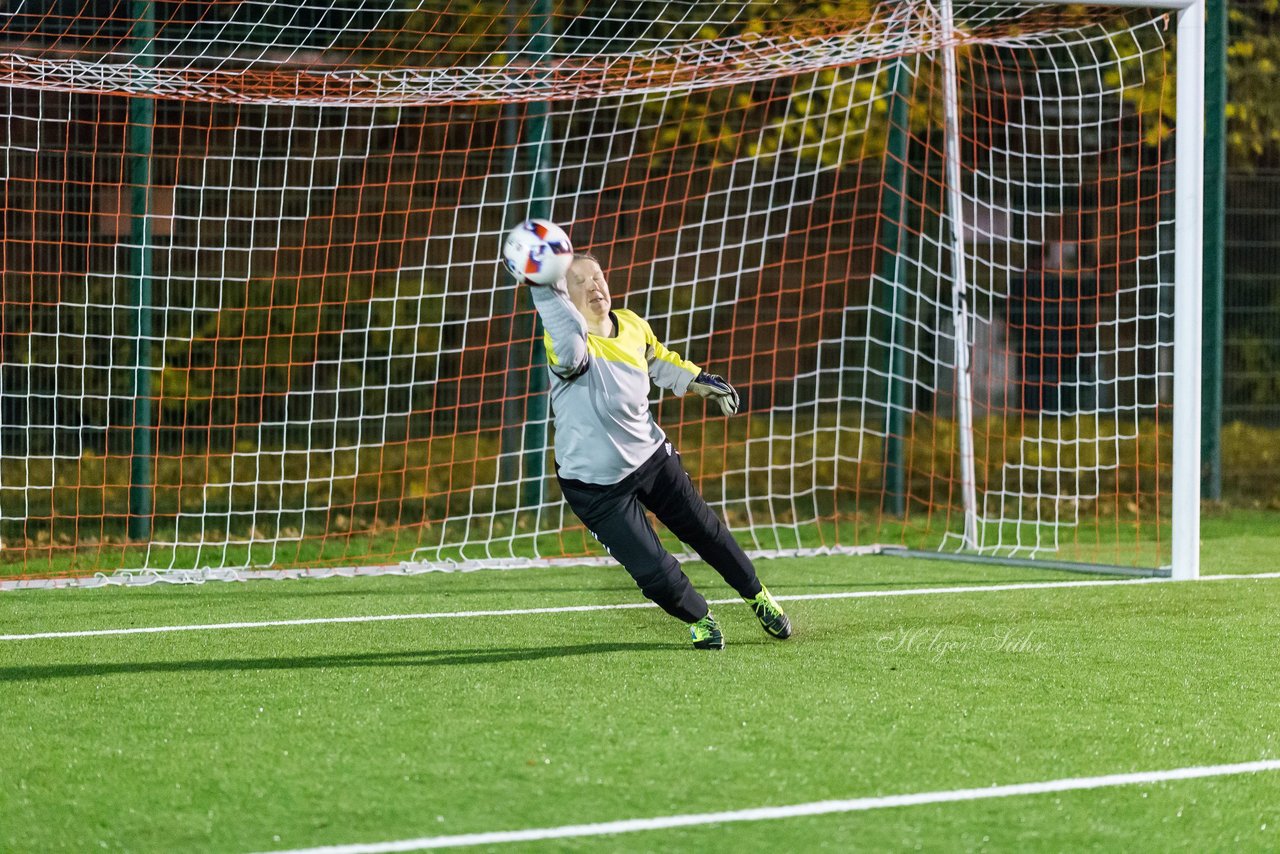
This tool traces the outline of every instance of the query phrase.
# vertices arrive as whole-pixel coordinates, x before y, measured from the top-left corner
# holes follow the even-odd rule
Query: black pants
[[[708,563],[744,598],[752,598],[762,590],[752,563],[696,489],[669,442],[664,442],[655,455],[617,484],[602,486],[560,478],[561,491],[570,507],[592,533],[633,577],[643,594],[672,615],[690,624],[707,615],[707,601],[692,585],[675,558],[661,544],[644,511],[651,510],[660,522]]]

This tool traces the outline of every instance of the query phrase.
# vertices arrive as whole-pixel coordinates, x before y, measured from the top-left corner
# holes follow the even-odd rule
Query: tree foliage
[[[1280,0],[1255,0],[1255,2],[1229,4],[1229,38],[1227,62],[1228,103],[1226,107],[1228,157],[1235,165],[1249,166],[1280,161],[1280,99],[1275,98],[1275,77],[1280,68]]]

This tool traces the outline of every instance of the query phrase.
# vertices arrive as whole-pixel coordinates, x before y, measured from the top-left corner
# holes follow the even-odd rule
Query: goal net
[[[529,214],[554,219],[606,269],[617,303],[643,314],[670,348],[731,381],[742,394],[743,413],[725,420],[697,399],[655,394],[653,407],[701,490],[750,552],[772,555],[885,548],[1151,569],[1170,564],[1174,468],[1174,286],[1179,260],[1174,92],[1179,12],[1135,7],[946,2],[444,1],[435,4],[292,0],[233,4],[154,1],[110,4],[21,2],[0,21],[0,151],[4,198],[0,320],[0,580],[195,579],[269,571],[320,573],[526,566],[599,559],[603,552],[562,503],[553,471],[547,369],[532,304],[496,263],[502,234]]]

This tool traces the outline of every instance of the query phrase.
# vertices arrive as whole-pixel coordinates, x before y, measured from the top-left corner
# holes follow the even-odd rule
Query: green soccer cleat
[[[725,644],[722,632],[713,616],[709,612],[704,618],[690,625],[693,646],[697,649],[723,649]]]
[[[765,632],[776,639],[785,639],[791,636],[792,632],[790,621],[780,606],[767,589],[762,586],[761,592],[751,599],[746,600],[759,620]]]

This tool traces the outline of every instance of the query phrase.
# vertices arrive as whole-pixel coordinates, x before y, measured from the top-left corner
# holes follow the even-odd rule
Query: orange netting
[[[940,30],[929,5],[889,4],[825,16],[819,4],[706,4],[704,19],[655,14],[647,28],[569,2],[512,20],[482,4],[342,21],[312,4],[151,3],[66,16],[16,14],[0,30],[0,149],[5,156],[0,327],[0,578],[82,577],[120,569],[208,575],[245,568],[516,565],[599,554],[561,502],[551,470],[545,370],[531,306],[495,264],[501,234],[530,211],[552,217],[602,260],[617,300],[646,317],[669,347],[729,378],[743,395],[744,416],[710,417],[701,401],[655,397],[656,413],[707,496],[750,547],[770,554],[884,543],[1150,567],[1166,560],[1172,184],[1166,19],[1133,11],[959,4],[961,210],[948,203]],[[957,395],[954,285],[963,270],[972,399]],[[972,407],[977,505],[965,506],[957,437],[959,406]],[[958,223],[966,252],[957,262],[949,229]],[[144,28],[128,12],[140,5],[155,9]]]

